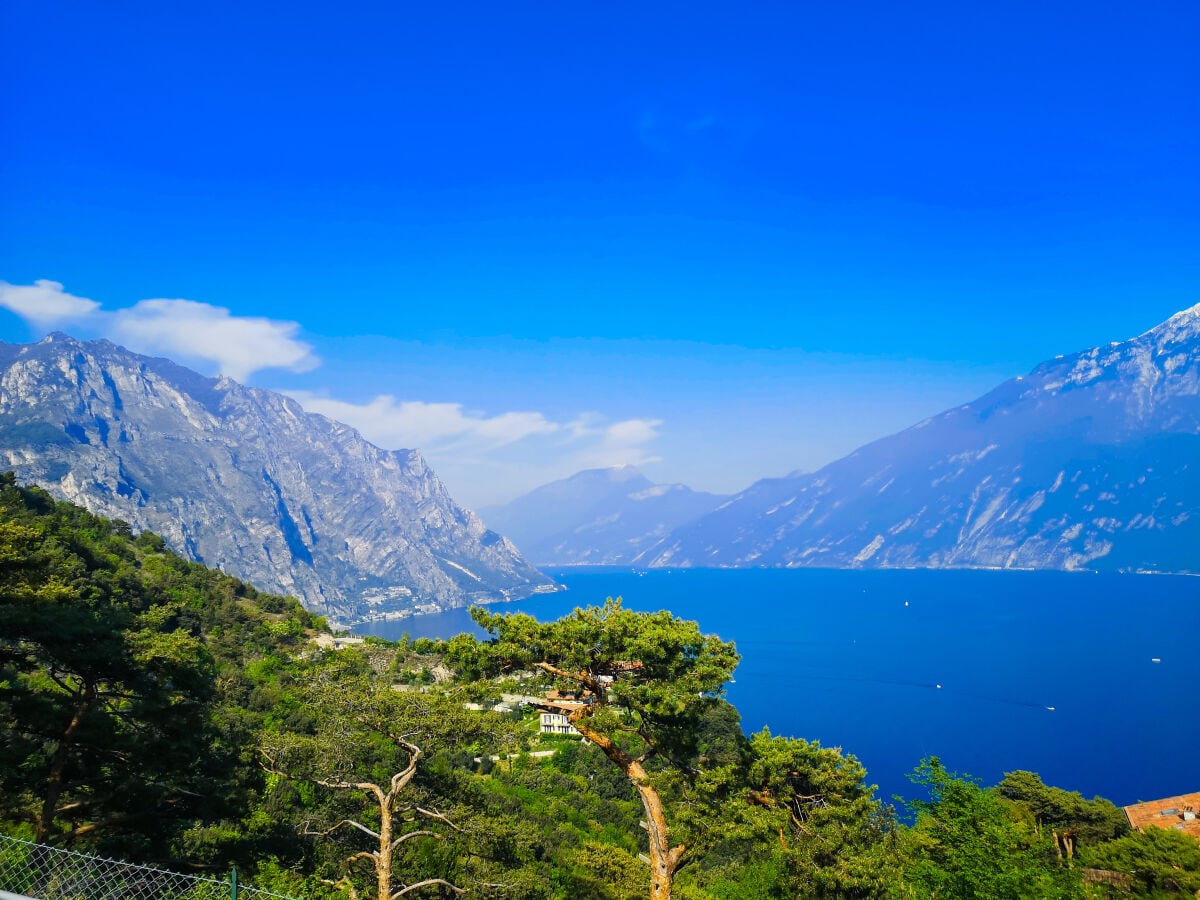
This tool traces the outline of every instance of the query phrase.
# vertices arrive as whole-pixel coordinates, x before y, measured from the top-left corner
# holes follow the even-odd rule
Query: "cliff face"
[[[540,565],[630,565],[645,548],[657,542],[678,527],[716,508],[726,497],[695,491],[682,484],[654,484],[632,466],[587,470],[543,486],[502,506],[480,511],[487,522],[511,537],[523,553]]]
[[[554,586],[526,561],[506,538],[486,528],[476,515],[456,504],[416,450],[385,451],[367,442],[354,429],[303,410],[294,400],[228,380],[207,378],[166,360],[139,356],[105,341],[82,342],[58,333],[30,346],[0,344],[0,464],[58,497],[160,534],[174,550],[273,592],[293,594],[308,606],[340,622],[522,597]]]
[[[1137,338],[1051,360],[967,405],[943,413],[902,432],[866,446],[813,474],[757,482],[718,510],[682,528],[642,554],[637,563],[660,566],[1000,567],[1200,572],[1200,309],[1197,305]]]

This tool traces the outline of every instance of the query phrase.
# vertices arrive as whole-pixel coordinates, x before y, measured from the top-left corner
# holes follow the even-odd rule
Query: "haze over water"
[[[1200,707],[1196,691],[1197,637],[1200,633],[1200,579],[1175,576],[1105,575],[1045,572],[777,570],[650,570],[581,568],[548,571],[569,590],[510,605],[545,621],[616,595],[635,610],[667,609],[736,644],[743,659],[727,692],[748,733],[769,725],[772,733],[815,739],[858,756],[883,798],[916,793],[905,777],[924,755],[939,755],[948,768],[995,782],[1010,770],[1037,771],[1047,783],[1125,804],[1194,790],[1200,782]],[[465,609],[360,628],[383,636],[444,637],[475,628]]]

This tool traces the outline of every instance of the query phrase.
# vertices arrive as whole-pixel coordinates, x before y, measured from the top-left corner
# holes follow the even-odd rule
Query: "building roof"
[[[1124,811],[1132,827],[1139,830],[1154,827],[1178,830],[1200,839],[1200,792],[1190,793],[1132,805],[1124,807]]]
[[[575,690],[551,690],[547,692],[545,696],[547,700],[554,701],[578,701],[582,700],[585,693],[582,688]]]
[[[552,700],[549,699],[545,700],[541,700],[531,704],[536,708],[545,712],[551,712],[566,715],[582,707],[587,706],[586,702],[582,701]]]

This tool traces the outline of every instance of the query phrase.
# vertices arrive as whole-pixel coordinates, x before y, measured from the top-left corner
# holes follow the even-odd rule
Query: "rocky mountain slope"
[[[676,528],[716,508],[728,498],[692,490],[683,484],[654,484],[631,465],[612,468],[587,470],[541,487],[504,505],[480,511],[486,523],[509,536],[525,555],[538,564],[559,565],[629,565],[647,547],[659,541]]]
[[[969,403],[866,446],[812,474],[760,481],[714,512],[683,527],[639,556],[637,563],[656,566],[985,567],[1200,572],[1200,304],[1136,338],[1055,359]]]
[[[554,587],[503,536],[487,529],[476,515],[456,504],[416,450],[387,451],[374,446],[349,427],[304,411],[294,400],[228,380],[207,378],[164,359],[143,358],[106,341],[82,342],[58,333],[32,345],[0,344],[0,467],[14,469],[22,481],[38,483],[57,497],[161,535],[174,550],[275,593],[296,595],[307,606],[342,623],[492,600],[514,599]]]

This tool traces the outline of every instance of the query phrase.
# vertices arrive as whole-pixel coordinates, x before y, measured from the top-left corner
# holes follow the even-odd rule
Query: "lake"
[[[1048,783],[1123,804],[1200,790],[1200,577],[1039,572],[779,570],[649,570],[572,568],[545,570],[569,590],[505,606],[548,620],[614,595],[635,611],[667,609],[736,644],[743,658],[727,691],[748,733],[769,725],[772,733],[814,739],[859,757],[882,798],[916,793],[905,776],[925,755],[938,755],[947,767],[994,784],[1007,770],[1035,770]],[[384,636],[445,637],[476,628],[464,609],[357,629]]]

